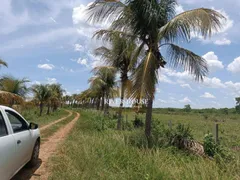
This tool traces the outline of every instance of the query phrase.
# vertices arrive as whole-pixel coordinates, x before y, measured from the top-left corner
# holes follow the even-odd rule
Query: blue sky
[[[19,1],[15,0],[1,0],[0,13],[0,37],[1,41],[0,50],[0,58],[8,62],[10,68],[0,68],[0,75],[7,74],[22,78],[25,77],[31,80],[31,84],[38,83],[52,83],[56,82],[61,83],[66,90],[68,94],[78,93],[88,87],[87,80],[91,75],[90,70],[101,63],[98,58],[92,56],[92,50],[102,45],[101,43],[91,39],[92,33],[98,29],[106,27],[106,25],[97,25],[93,26],[85,22],[84,10],[91,1],[85,0],[23,0]],[[168,68],[161,70],[159,76],[159,82],[154,105],[156,107],[182,107],[186,104],[191,104],[193,108],[216,107],[232,107],[236,104],[234,98],[240,95],[240,55],[239,48],[240,38],[239,34],[240,24],[239,17],[240,1],[236,0],[217,0],[179,0],[179,6],[176,8],[178,13],[191,9],[201,7],[212,8],[222,13],[227,18],[221,31],[217,33],[210,39],[205,40],[196,34],[190,44],[183,44],[183,46],[188,48],[206,59],[209,65],[210,73],[202,83],[196,83],[188,73],[181,71],[172,70]]]

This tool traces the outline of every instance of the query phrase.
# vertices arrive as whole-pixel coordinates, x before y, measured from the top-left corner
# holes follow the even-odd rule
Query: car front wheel
[[[29,161],[29,165],[32,166],[32,167],[37,165],[38,164],[39,154],[40,148],[40,144],[38,140],[35,144],[34,148],[33,149],[31,160]]]

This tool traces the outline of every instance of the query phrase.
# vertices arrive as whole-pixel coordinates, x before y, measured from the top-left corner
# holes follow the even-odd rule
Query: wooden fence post
[[[172,122],[173,121],[169,120],[168,125],[171,130],[172,128]]]

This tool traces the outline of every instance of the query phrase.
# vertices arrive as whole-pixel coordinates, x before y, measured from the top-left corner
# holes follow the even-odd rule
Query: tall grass
[[[100,116],[94,112],[88,111],[81,111],[81,117],[74,128],[71,134],[60,148],[56,156],[52,157],[50,165],[52,174],[49,179],[65,179],[69,180],[88,179],[108,179],[112,180],[117,179],[121,180],[130,179],[184,179],[201,179],[205,180],[216,179],[240,179],[239,164],[239,160],[226,164],[220,164],[215,161],[195,156],[176,149],[172,147],[168,148],[149,149],[139,148],[128,143],[128,137],[139,132],[134,130],[132,131],[124,131],[120,132],[113,129],[106,129],[102,131],[97,130],[94,120],[94,118]]]
[[[45,113],[42,114],[42,116],[39,116],[39,109],[37,108],[31,108],[27,109],[24,109],[20,112],[25,119],[29,122],[37,123],[40,127],[49,123],[53,121],[68,115],[68,114],[69,113],[62,109],[60,109],[54,112],[49,115],[48,115]]]

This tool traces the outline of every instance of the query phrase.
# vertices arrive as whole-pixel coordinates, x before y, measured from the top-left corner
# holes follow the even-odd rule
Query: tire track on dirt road
[[[54,121],[44,126],[40,127],[40,131],[42,131],[48,128],[53,125],[58,123],[66,119],[71,116],[73,112],[68,110],[64,110],[67,111],[69,114],[68,115],[64,117]]]
[[[49,136],[49,140],[45,142],[41,145],[39,157],[39,165],[31,169],[28,169],[28,168],[21,170],[17,175],[16,174],[12,180],[47,180],[50,172],[49,173],[49,168],[47,163],[49,159],[56,151],[59,144],[63,142],[63,141],[67,136],[70,132],[79,118],[80,116],[80,114],[76,112],[76,117],[66,125],[63,127],[62,127],[55,133],[50,137]]]

